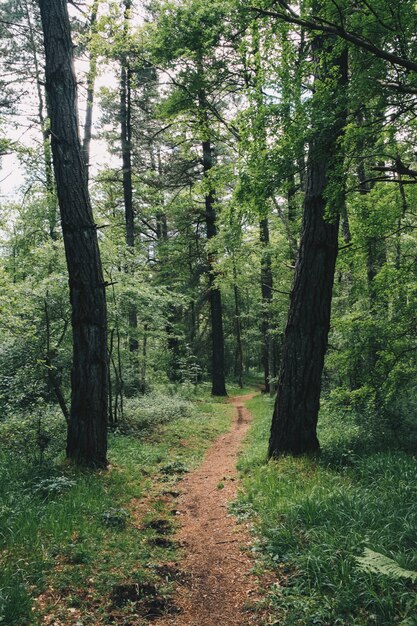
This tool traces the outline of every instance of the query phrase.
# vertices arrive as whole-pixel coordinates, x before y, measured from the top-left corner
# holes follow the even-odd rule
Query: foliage
[[[393,579],[399,579],[403,578],[411,580],[414,582],[417,580],[417,572],[415,571],[407,570],[400,566],[399,566],[397,562],[379,553],[373,551],[366,547],[362,556],[356,558],[356,560],[362,570],[373,573],[385,575]]]
[[[195,408],[192,403],[182,398],[178,395],[165,395],[160,392],[154,392],[143,396],[139,398],[131,398],[127,400],[125,410],[125,418],[120,425],[121,430],[135,431],[141,433],[147,431],[151,431],[163,424],[168,423],[180,418],[190,419],[195,417]]]
[[[22,412],[11,415],[0,422],[0,448],[6,453],[16,455],[20,458],[37,462],[49,461],[61,454],[65,446],[66,426],[62,415],[55,406],[49,406],[46,410],[44,406],[34,405],[29,413]]]

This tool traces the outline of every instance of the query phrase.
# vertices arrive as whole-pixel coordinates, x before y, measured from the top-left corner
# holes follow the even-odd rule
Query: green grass
[[[240,468],[244,476],[244,491],[235,507],[240,514],[253,517],[259,538],[259,550],[276,573],[277,585],[273,586],[267,601],[273,618],[282,626],[338,625],[361,626],[376,624],[380,626],[415,626],[417,622],[416,584],[403,579],[362,571],[356,560],[366,547],[392,558],[401,566],[410,570],[417,570],[417,460],[406,453],[388,451],[358,455],[349,454],[351,432],[344,433],[341,421],[326,421],[319,433],[324,449],[319,463],[306,459],[283,458],[266,464],[265,459],[272,407],[270,399],[258,396],[247,404],[254,416],[254,422],[240,460]],[[346,462],[333,463],[335,440],[341,455],[344,450]]]
[[[3,452],[0,458],[0,623],[10,626],[23,626],[40,623],[44,614],[64,624],[69,614],[82,616],[82,623],[108,623],[112,615],[121,623],[132,608],[132,602],[117,608],[112,607],[110,598],[115,585],[149,580],[157,584],[163,594],[169,593],[169,583],[155,579],[154,567],[157,563],[174,560],[178,557],[176,544],[160,546],[153,542],[159,534],[142,520],[165,519],[175,528],[175,517],[160,493],[172,489],[184,473],[197,465],[211,440],[229,428],[232,412],[231,406],[215,404],[208,398],[186,417],[164,418],[142,434],[131,435],[111,434],[109,444],[110,469],[106,472],[77,471],[62,461],[50,460],[42,464],[13,450]],[[137,509],[144,495],[147,499],[146,510]]]

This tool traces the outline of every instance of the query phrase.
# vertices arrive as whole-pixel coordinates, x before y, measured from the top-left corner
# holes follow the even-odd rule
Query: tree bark
[[[375,279],[387,260],[385,240],[377,236],[368,234],[368,227],[370,217],[365,203],[363,208],[361,217],[365,227],[365,244],[364,248],[366,261],[366,269],[370,316],[376,321],[378,317],[378,306],[381,302],[378,291]],[[378,360],[378,353],[381,348],[381,342],[375,325],[369,336],[367,359],[365,377],[368,373],[373,371]],[[373,187],[373,182],[367,182],[367,176],[363,160],[362,159],[358,168],[359,188],[361,196],[366,199]],[[388,301],[384,303],[388,306]],[[370,226],[372,231],[372,222]]]
[[[216,272],[214,268],[214,255],[209,251],[208,258],[208,278],[209,296],[211,316],[212,344],[212,395],[217,396],[226,396],[224,352],[224,340],[222,310],[222,302],[220,289],[216,284]],[[209,242],[217,234],[216,219],[216,214],[214,206],[214,194],[210,191],[205,198],[205,205],[207,236]],[[211,146],[209,141],[203,141],[203,152],[204,172],[206,175],[212,166]]]
[[[332,42],[323,37],[316,37],[312,43],[312,50],[318,73],[314,83],[328,79],[333,74],[332,87],[326,112],[324,127],[317,127],[310,143],[308,156],[302,232],[293,288],[291,293],[289,314],[284,339],[277,395],[272,422],[269,446],[269,458],[287,453],[296,455],[316,452],[320,449],[316,431],[320,400],[321,378],[327,346],[331,309],[332,291],[338,247],[339,206],[331,206],[331,215],[325,215],[328,209],[325,195],[330,169],[340,167],[340,154],[337,142],[345,125],[346,109],[344,93],[347,80],[347,57],[346,52],[328,67],[323,58],[323,52],[332,53]],[[338,79],[333,75],[336,68],[339,75]],[[330,110],[330,101],[334,108]],[[322,106],[320,102],[315,106]]]
[[[133,258],[135,243],[135,235],[132,176],[132,136],[131,113],[131,71],[125,55],[123,55],[121,62],[120,105],[121,138],[122,158],[123,180],[123,190],[125,214],[125,237],[128,250]],[[130,352],[137,353],[139,348],[139,343],[137,338],[138,326],[137,307],[133,303],[129,305],[128,316],[128,322],[130,330],[129,345]],[[125,8],[124,13],[124,33],[127,37],[130,16],[131,4],[131,0],[125,0],[124,4]]]
[[[73,64],[73,49],[66,0],[39,0],[44,38],[46,66],[46,85],[51,123],[51,138],[53,161],[68,271],[72,314],[73,360],[71,379],[72,391],[70,420],[68,425],[67,454],[68,458],[78,463],[94,467],[105,467],[107,463],[107,416],[108,394],[106,329],[106,297],[96,230],[88,190],[86,170],[78,132],[78,121],[76,79]]]
[[[95,83],[97,72],[97,53],[93,50],[90,51],[89,66],[87,77],[87,91],[86,114],[84,126],[83,149],[84,156],[86,167],[87,179],[89,178],[90,158],[90,148],[92,135],[93,112]],[[92,6],[90,21],[90,36],[95,33],[96,28],[99,0],[95,0]]]
[[[269,249],[269,225],[268,218],[264,217],[260,222],[260,239],[262,248],[261,257],[261,283],[262,305],[262,321],[261,325],[262,339],[262,359],[264,371],[264,378],[265,392],[270,393],[271,389],[270,378],[275,376],[271,354],[272,343],[271,340],[271,306],[273,294],[273,280],[271,264],[271,255]]]
[[[296,231],[297,217],[297,204],[296,195],[297,189],[295,179],[295,174],[291,173],[287,180],[288,188],[287,193],[288,215],[288,239],[290,255],[290,261],[294,264],[296,263],[297,255],[297,235]]]
[[[234,293],[235,315],[236,348],[235,351],[235,375],[238,381],[239,387],[243,389],[243,359],[242,336],[242,327],[240,307],[240,300],[237,279],[237,271],[234,253],[233,255],[233,287]]]
[[[262,364],[264,372],[264,385],[266,393],[270,393],[271,389],[270,379],[275,376],[273,354],[271,350],[273,346],[271,331],[271,306],[273,294],[273,279],[269,246],[268,196],[264,193],[257,193],[256,200],[260,217],[259,226],[261,249],[261,270],[260,274],[262,303],[261,316],[262,351]],[[261,35],[258,22],[254,21],[251,26],[252,42],[252,50],[254,69],[254,91],[253,95],[254,113],[252,136],[257,160],[267,153],[267,134],[265,124],[265,110],[262,59],[263,52],[261,44]]]
[[[221,292],[219,288],[216,284],[216,271],[214,267],[215,258],[212,252],[208,253],[208,284],[211,318],[212,352],[212,395],[217,396],[226,396],[224,350],[224,340],[223,325]],[[205,216],[207,236],[208,242],[217,235],[215,200],[215,194],[211,187],[211,183],[209,181],[209,190],[205,196]],[[211,141],[206,139],[202,141],[203,169],[203,177],[208,180],[210,171],[213,166],[213,159]],[[204,92],[200,89],[199,98],[199,105],[203,123],[207,135],[208,127],[206,101]]]
[[[366,267],[368,288],[370,308],[371,313],[374,315],[376,311],[378,296],[374,280],[386,262],[387,258],[385,240],[377,236],[373,236],[365,235],[365,245]],[[369,194],[372,187],[363,182],[362,174],[360,173],[360,193],[365,196]],[[364,221],[367,221],[368,216],[364,216]],[[362,168],[358,168],[361,173]]]
[[[49,232],[51,239],[56,240],[57,213],[58,211],[55,184],[53,176],[53,169],[49,131],[47,122],[48,118],[47,108],[44,97],[43,88],[43,79],[37,51],[34,28],[28,2],[23,3],[28,25],[28,35],[30,48],[32,52],[38,101],[38,116],[40,128],[42,135],[42,144],[45,175],[45,179]]]

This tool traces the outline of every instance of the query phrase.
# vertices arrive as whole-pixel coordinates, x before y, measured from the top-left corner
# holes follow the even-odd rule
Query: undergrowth
[[[159,394],[132,401],[128,405],[130,430],[124,435],[120,430],[109,435],[109,470],[104,472],[79,471],[68,465],[58,453],[65,438],[65,429],[60,415],[53,411],[46,411],[47,418],[40,423],[38,414],[26,417],[21,424],[17,418],[0,424],[0,623],[10,626],[25,626],[31,624],[88,624],[128,623],[130,613],[141,614],[137,606],[154,611],[158,600],[165,608],[170,586],[166,579],[160,580],[155,572],[158,563],[175,560],[178,546],[164,535],[175,529],[175,499],[162,494],[173,492],[178,479],[198,463],[211,440],[228,428],[232,412],[231,406],[215,404],[207,395],[195,405],[176,396],[167,398]],[[152,597],[145,601],[142,590]]]
[[[336,418],[324,420],[320,433],[323,450],[320,461],[286,457],[266,464],[265,458],[272,408],[270,399],[257,396],[247,404],[255,419],[240,460],[240,468],[244,476],[244,490],[234,508],[242,515],[253,518],[260,542],[254,549],[264,555],[276,574],[276,584],[272,586],[268,601],[274,621],[281,626],[364,626],[375,624],[379,626],[417,626],[416,584],[399,576],[367,571],[361,565],[361,557],[367,549],[391,559],[401,568],[417,572],[417,462],[415,457],[398,450],[374,451],[356,446],[355,430]]]

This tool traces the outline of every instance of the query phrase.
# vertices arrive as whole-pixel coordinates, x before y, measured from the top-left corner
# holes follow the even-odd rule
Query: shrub
[[[177,395],[168,396],[158,393],[154,393],[145,395],[141,397],[131,398],[126,401],[125,416],[125,421],[119,425],[121,430],[145,431],[151,431],[159,424],[166,423],[179,418],[193,418],[195,411],[193,404]]]
[[[2,451],[9,452],[22,456],[28,460],[41,461],[54,458],[65,449],[66,427],[63,416],[57,406],[44,405],[35,407],[30,414],[15,414],[0,422],[0,446]]]

